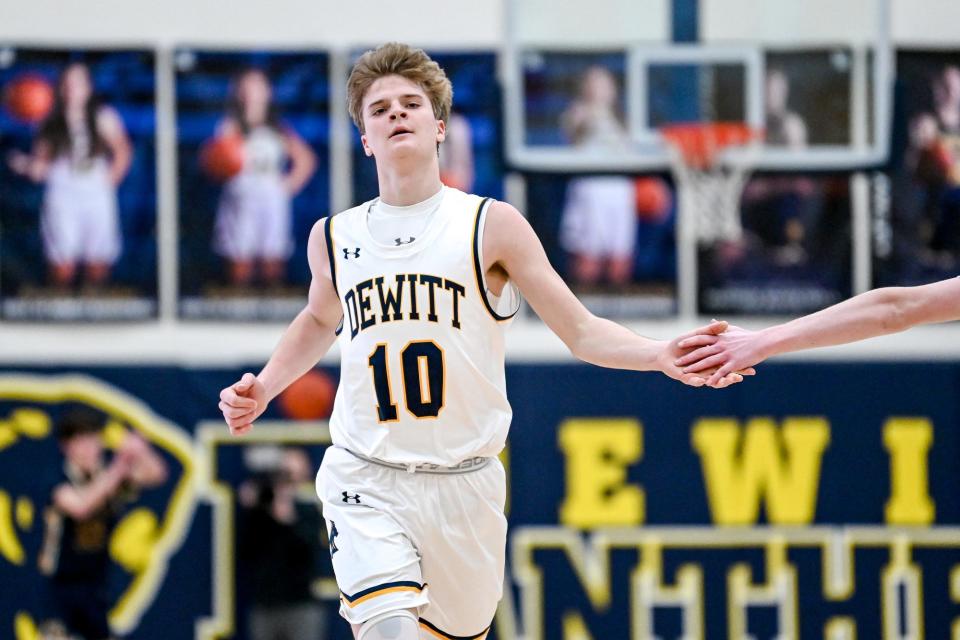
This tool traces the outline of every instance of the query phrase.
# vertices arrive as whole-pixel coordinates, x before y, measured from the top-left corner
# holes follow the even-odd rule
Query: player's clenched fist
[[[247,373],[242,376],[241,380],[222,390],[220,396],[219,408],[222,412],[225,420],[233,435],[242,435],[251,429],[253,421],[265,410],[267,403],[266,392],[262,383],[251,373]]]

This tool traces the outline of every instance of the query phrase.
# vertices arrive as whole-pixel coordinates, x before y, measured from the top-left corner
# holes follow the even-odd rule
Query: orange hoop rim
[[[730,121],[728,122],[688,122],[671,124],[660,127],[660,132],[666,142],[678,150],[685,164],[693,168],[705,169],[713,166],[718,154],[729,147],[742,146],[759,139],[763,137],[763,131],[752,126],[745,122]]]

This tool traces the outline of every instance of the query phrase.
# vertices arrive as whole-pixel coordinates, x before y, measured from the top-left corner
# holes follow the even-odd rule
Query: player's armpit
[[[534,310],[553,332],[573,351],[579,327],[593,316],[578,300],[550,263],[538,238],[526,219],[511,205],[496,201],[489,206],[484,227],[483,246],[484,271],[487,272],[496,265],[501,266]]]

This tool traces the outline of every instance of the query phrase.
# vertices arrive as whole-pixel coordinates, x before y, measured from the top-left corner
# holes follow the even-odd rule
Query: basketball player
[[[437,148],[444,140],[453,91],[444,71],[421,50],[389,43],[360,57],[348,80],[348,104],[366,154],[376,159],[380,197],[315,224],[307,250],[313,275],[308,304],[288,328],[266,366],[257,377],[249,373],[221,392],[220,407],[233,434],[247,433],[270,400],[324,356],[339,334],[341,375],[330,423],[332,441],[316,478],[341,598],[341,611],[359,640],[485,637],[501,596],[506,535],[504,470],[496,456],[504,446],[511,415],[504,381],[504,331],[518,310],[521,290],[537,313],[580,359],[603,366],[658,371],[697,387],[707,375],[682,376],[673,363],[681,351],[672,343],[650,340],[587,312],[552,268],[532,228],[514,207],[441,185]],[[696,346],[711,344],[726,324],[714,322],[691,341]],[[724,377],[719,386],[742,380],[740,373]]]
[[[565,250],[572,255],[572,277],[578,284],[595,285],[606,279],[610,284],[621,286],[628,283],[633,273],[633,261],[637,230],[634,182],[631,178],[619,175],[573,177],[568,183],[560,231],[560,241]],[[614,153],[625,148],[627,129],[618,112],[619,102],[617,82],[612,72],[604,66],[596,65],[586,70],[580,83],[579,94],[562,115],[561,124],[568,138],[578,147],[608,153]]]
[[[925,285],[912,287],[891,287],[872,290],[812,314],[758,331],[751,331],[732,326],[717,338],[716,343],[696,349],[675,361],[687,373],[697,373],[716,368],[707,384],[719,384],[729,372],[753,366],[774,355],[807,349],[848,343],[902,331],[919,324],[960,320],[960,277]],[[680,347],[693,346],[694,340],[684,340],[679,343]]]
[[[924,188],[922,210],[929,219],[923,227],[927,227],[925,233],[929,250],[920,255],[922,260],[948,272],[953,271],[960,260],[960,66],[948,65],[932,80],[932,109],[913,118],[910,129],[911,147],[907,150],[906,159],[913,167],[917,181]]]
[[[48,604],[51,610],[45,626],[55,628],[62,626],[71,636],[90,640],[104,640],[111,636],[107,622],[108,598],[109,541],[123,504],[131,499],[138,488],[157,486],[166,480],[167,472],[163,459],[137,434],[128,433],[119,449],[109,462],[105,461],[102,433],[106,417],[88,408],[67,410],[57,423],[57,437],[65,459],[62,470],[53,484],[45,520],[45,537],[39,557],[40,571],[49,577]]]
[[[78,264],[84,265],[84,282],[94,287],[105,283],[121,250],[121,238],[118,217],[116,189],[129,170],[132,158],[132,148],[119,113],[94,97],[89,68],[80,62],[66,66],[60,77],[55,105],[51,114],[42,124],[31,154],[13,153],[8,163],[13,171],[36,182],[45,182],[41,219],[41,232],[51,280],[56,287],[63,289],[74,283]]]
[[[308,182],[316,167],[316,155],[295,131],[281,122],[272,101],[272,88],[266,75],[260,69],[248,69],[238,75],[234,83],[227,115],[218,127],[217,134],[243,136],[244,163],[242,170],[225,184],[219,204],[214,228],[214,250],[227,260],[229,282],[235,285],[250,285],[257,273],[258,264],[261,283],[270,286],[280,284],[284,276],[286,262],[293,250],[291,200]]]
[[[728,255],[742,255],[744,251],[759,252],[753,259],[762,259],[761,255],[769,255],[775,267],[789,267],[809,263],[810,230],[817,223],[816,214],[819,203],[817,185],[811,178],[800,176],[757,176],[748,181],[744,189],[741,208],[744,228],[749,231],[749,238],[724,242],[731,244],[718,258]],[[764,143],[769,146],[785,147],[795,151],[808,145],[807,127],[802,117],[789,107],[790,80],[782,69],[772,68],[767,70],[765,82],[765,114]]]

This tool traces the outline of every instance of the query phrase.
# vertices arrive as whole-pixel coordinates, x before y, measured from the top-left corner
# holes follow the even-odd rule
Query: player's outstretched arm
[[[312,275],[307,305],[289,325],[263,370],[257,376],[247,373],[237,382],[221,391],[219,407],[233,435],[240,435],[250,430],[254,420],[262,414],[270,400],[316,364],[330,348],[336,338],[336,330],[342,318],[342,311],[332,278],[327,255],[324,220],[320,220],[313,226],[308,243],[308,258]]]
[[[902,331],[916,325],[960,319],[960,277],[927,285],[912,287],[891,287],[872,290],[812,314],[755,332],[733,326],[712,344],[703,346],[676,360],[687,374],[718,368],[707,383],[714,384],[728,372],[755,365],[771,356],[794,351],[843,344]],[[693,345],[680,341],[681,348]]]
[[[552,267],[534,231],[518,211],[508,203],[494,202],[488,211],[483,240],[484,269],[488,270],[496,266],[501,267],[516,285],[532,307],[548,326],[567,346],[576,357],[587,362],[605,367],[646,371],[658,371],[692,386],[702,386],[709,376],[708,372],[686,374],[674,363],[684,351],[678,346],[681,339],[691,339],[696,347],[709,346],[726,327],[726,323],[717,322],[669,342],[645,338],[616,323],[593,315],[579,301]],[[726,375],[719,387],[742,380],[741,373],[734,372]]]

